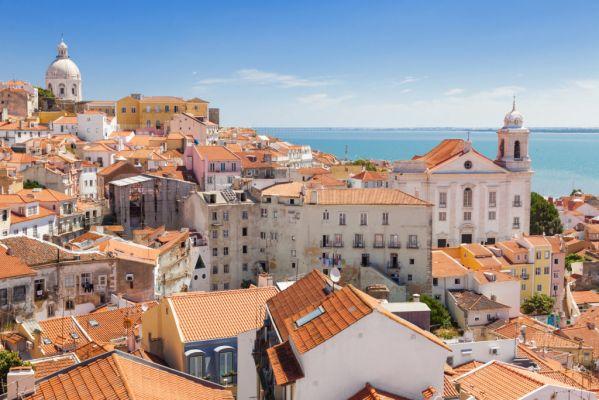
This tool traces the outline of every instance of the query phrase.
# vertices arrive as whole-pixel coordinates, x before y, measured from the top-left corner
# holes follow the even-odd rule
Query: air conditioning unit
[[[126,281],[130,282],[134,280],[134,275],[131,273],[127,273],[125,277]]]
[[[500,353],[500,351],[499,347],[491,347],[490,350],[490,354],[495,355],[499,355]]]

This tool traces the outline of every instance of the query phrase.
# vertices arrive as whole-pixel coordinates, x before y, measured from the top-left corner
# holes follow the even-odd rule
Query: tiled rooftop
[[[280,386],[286,385],[294,382],[299,379],[303,378],[304,374],[300,365],[291,347],[290,341],[286,341],[277,345],[267,349],[267,355],[272,369],[276,384]]]

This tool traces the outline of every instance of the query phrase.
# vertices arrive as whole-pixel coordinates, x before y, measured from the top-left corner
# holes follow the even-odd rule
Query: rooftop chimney
[[[24,366],[22,367],[12,367],[7,375],[7,400],[13,400],[20,399],[25,395],[30,394],[35,392],[35,375],[32,366]]]
[[[414,293],[412,297],[413,298],[413,302],[418,303],[416,302],[420,302],[420,294]]]
[[[272,275],[265,273],[263,273],[258,276],[258,287],[267,287],[274,286],[274,281]]]

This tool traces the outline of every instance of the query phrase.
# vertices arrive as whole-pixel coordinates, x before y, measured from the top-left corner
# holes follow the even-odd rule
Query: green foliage
[[[570,272],[572,271],[572,267],[571,265],[572,263],[581,262],[585,260],[584,257],[578,254],[574,253],[567,255],[565,259],[565,266],[566,270]]]
[[[447,340],[460,336],[460,334],[458,330],[454,327],[449,327],[451,328],[441,328],[434,331],[434,334],[442,339]]]
[[[10,368],[19,366],[30,365],[28,362],[23,362],[20,358],[17,352],[7,351],[9,350],[0,351],[0,378],[2,382],[2,388],[6,387],[6,379]]]
[[[252,283],[252,281],[247,279],[242,279],[242,281],[240,287],[244,289],[249,288]]]
[[[36,87],[38,91],[38,98],[53,98],[55,97],[53,93],[48,89],[45,89],[41,87]]]
[[[45,187],[45,186],[40,184],[39,182],[30,180],[26,180],[23,185],[24,189],[29,189],[40,188],[44,189]]]
[[[570,195],[571,196],[572,196],[576,193],[578,192],[583,193],[585,193],[580,189],[573,189]]]
[[[554,205],[550,203],[540,195],[532,191],[531,196],[530,225],[530,233],[534,235],[543,235],[543,234],[551,236],[562,233],[563,229],[558,212]]]
[[[549,314],[552,312],[555,299],[552,298],[544,294],[538,294],[538,293],[525,300],[522,304],[522,310],[525,314],[534,315],[544,315]]]
[[[377,171],[377,169],[376,167],[371,161],[363,159],[359,159],[354,161],[349,165],[358,165],[363,167],[368,171]]]
[[[452,327],[452,321],[451,316],[448,310],[444,307],[442,303],[435,299],[427,295],[421,295],[420,300],[428,306],[431,310],[430,315],[430,321],[431,327],[450,328]]]

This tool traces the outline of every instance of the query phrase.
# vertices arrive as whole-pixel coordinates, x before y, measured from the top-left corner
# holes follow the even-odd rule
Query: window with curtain
[[[230,375],[234,372],[233,359],[233,351],[224,351],[219,354],[219,371],[220,383],[224,384],[226,378],[226,382],[231,383],[233,382],[233,377]]]
[[[188,373],[196,377],[201,378],[204,376],[204,354],[193,354],[188,357]]]

